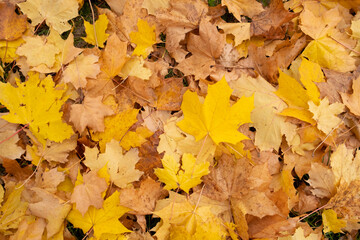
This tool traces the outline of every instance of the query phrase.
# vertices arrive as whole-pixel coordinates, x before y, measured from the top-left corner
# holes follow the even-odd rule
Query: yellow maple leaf
[[[344,47],[331,38],[329,37],[322,37],[322,38],[311,41],[307,46],[303,52],[302,55],[310,60],[315,62],[322,66],[322,67],[334,70],[341,72],[346,72],[353,71],[356,67],[356,59],[350,55],[348,50]]]
[[[335,150],[331,156],[331,163],[332,171],[334,175],[335,179],[335,185],[347,185],[356,180],[360,180],[359,170],[360,168],[360,158],[359,154],[353,155],[353,149],[348,149],[344,143],[337,147],[336,152]]]
[[[154,134],[154,133],[149,130],[148,128],[139,126],[135,131],[130,131],[125,134],[120,143],[121,147],[123,147],[123,149],[127,151],[132,147],[138,147],[142,145],[142,144],[146,142],[146,138],[148,138]]]
[[[0,41],[0,58],[3,62],[8,63],[9,63],[17,59],[18,57],[18,55],[16,53],[17,48],[23,43],[24,43],[24,40],[21,38],[18,39],[13,41]]]
[[[8,230],[10,229],[16,229],[19,225],[22,220],[25,216],[26,211],[28,207],[28,203],[21,200],[21,195],[24,189],[24,186],[20,186],[20,184],[15,186],[13,186],[10,190],[8,187],[7,192],[11,193],[8,195],[0,209],[0,233],[10,234],[13,233]]]
[[[124,147],[122,144],[122,140],[127,133],[129,133],[129,129],[133,124],[137,122],[137,118],[136,117],[138,113],[138,109],[130,109],[119,113],[113,116],[105,117],[104,120],[105,129],[104,132],[97,132],[92,135],[94,140],[99,141],[99,144],[101,152],[104,152],[105,150],[106,143],[110,142],[113,139],[119,141],[121,146]],[[125,147],[134,146],[126,142],[125,142]],[[141,141],[140,145],[143,143]]]
[[[148,55],[152,49],[152,45],[156,43],[156,41],[155,26],[151,27],[149,25],[147,21],[140,19],[139,18],[137,24],[138,28],[138,32],[132,32],[128,35],[130,36],[131,42],[136,44],[136,48],[134,50],[132,55],[141,56],[145,59]]]
[[[97,209],[91,205],[88,210],[83,217],[79,210],[73,209],[67,217],[67,220],[73,224],[77,228],[81,228],[84,232],[88,232],[91,229],[93,229],[95,238],[100,239],[103,234],[120,234],[130,232],[118,219],[125,213],[129,211],[130,209],[120,205],[119,193],[120,192],[116,191],[109,197],[104,201],[103,208]]]
[[[171,191],[169,199],[158,200],[154,214],[162,219],[158,227],[155,235],[160,239],[190,239],[194,240],[201,239],[210,239],[217,240],[226,239],[227,233],[223,220],[222,220],[214,214],[214,209],[212,205],[208,204],[204,205],[200,204],[199,206],[194,204],[191,200],[188,200],[184,197]]]
[[[165,152],[170,155],[172,155],[178,162],[183,153],[190,153],[196,156],[197,160],[200,162],[208,161],[211,162],[215,153],[216,145],[209,137],[206,141],[200,141],[196,142],[193,136],[184,132],[179,129],[176,125],[178,118],[174,117],[168,119],[164,127],[164,133],[159,136],[160,140],[157,149],[159,153]]]
[[[278,240],[316,240],[321,239],[320,233],[316,234],[315,233],[311,233],[306,237],[305,238],[305,233],[302,227],[298,227],[295,232],[292,236],[280,237],[279,236]]]
[[[331,209],[326,209],[328,210],[324,210],[322,214],[322,218],[324,227],[324,233],[332,232],[334,233],[338,233],[342,232],[341,229],[341,228],[345,228],[347,224],[345,220],[339,219],[338,220],[337,215],[335,211]]]
[[[334,39],[344,38],[340,42],[346,41],[350,37],[345,34],[342,34],[336,27],[343,18],[339,5],[329,10],[327,7],[316,4],[306,3],[304,5],[304,9],[300,15],[301,22],[300,27],[303,32],[314,39],[314,40],[309,43],[301,55],[306,57],[310,60],[317,63],[323,67],[342,72],[346,72],[354,70],[356,67],[356,59],[351,56],[348,49],[347,49]]]
[[[138,57],[134,57],[126,62],[123,67],[119,75],[120,76],[125,79],[126,78],[129,76],[134,76],[145,80],[149,80],[150,76],[153,74],[151,70],[145,67],[144,66],[145,61],[142,58]]]
[[[356,19],[358,20],[352,20],[351,24],[351,28],[350,28],[352,32],[352,37],[355,38],[359,39],[360,37],[360,19]]]
[[[26,42],[17,49],[16,54],[20,55],[21,56],[25,56],[27,60],[27,63],[31,66],[37,66],[41,64],[45,64],[46,66],[50,68],[55,64],[56,58],[55,59],[56,54],[60,53],[60,49],[57,48],[54,44],[49,41],[44,41],[46,40],[42,37],[38,36],[33,36],[35,37],[23,37]]]
[[[55,88],[55,84],[50,75],[41,81],[38,74],[29,74],[29,79],[25,82],[21,83],[20,80],[17,80],[17,88],[12,86],[10,83],[0,83],[0,101],[10,112],[2,118],[11,123],[28,124],[31,131],[38,140],[45,146],[46,139],[57,142],[60,142],[70,137],[73,133],[72,127],[62,121],[62,116],[63,114],[60,109],[67,99],[68,97],[64,96],[65,90],[60,90]]]
[[[320,93],[317,87],[313,82],[320,82],[324,81],[324,77],[319,65],[311,62],[304,58],[303,57],[301,64],[299,68],[300,78],[300,82],[279,70],[280,75],[278,79],[279,87],[275,94],[287,103],[289,107],[285,109],[280,114],[286,116],[294,117],[311,124],[315,124],[317,122],[312,118],[313,114],[309,110],[308,101],[315,103],[317,106],[320,102],[320,98],[319,100]]]
[[[154,171],[160,181],[166,184],[164,188],[169,190],[172,189],[180,188],[188,193],[190,189],[196,186],[202,182],[201,177],[209,174],[209,162],[201,163],[196,165],[196,158],[191,154],[184,154],[182,158],[182,170],[180,170],[180,164],[175,160],[173,156],[169,155],[165,155],[163,159],[162,158],[163,169],[157,168]]]
[[[317,128],[326,134],[330,134],[330,132],[342,122],[342,120],[336,116],[344,111],[344,104],[337,102],[329,105],[329,101],[327,97],[325,97],[325,98],[321,100],[318,106],[313,103],[314,102],[309,102],[309,111],[313,113],[313,119],[316,120],[317,124]]]
[[[112,141],[106,144],[106,149],[105,153],[100,154],[97,161],[102,163],[103,165],[107,164],[107,169],[110,176],[110,180],[117,186],[121,188],[127,187],[131,182],[138,181],[143,174],[143,172],[136,169],[135,170],[135,166],[139,159],[138,154],[138,149],[132,149],[123,155],[122,153],[122,149],[117,141],[113,139]]]
[[[248,97],[242,97],[234,104],[230,106],[229,100],[233,90],[228,85],[224,76],[222,80],[215,84],[208,87],[208,93],[202,105],[199,98],[196,93],[189,91],[185,92],[181,108],[184,114],[184,119],[177,124],[183,131],[195,136],[197,141],[209,135],[215,143],[226,142],[236,144],[242,140],[248,139],[245,135],[237,131],[238,127],[242,124],[251,122],[250,114],[254,107],[254,96]]]
[[[28,1],[20,3],[18,5],[23,13],[25,14],[32,20],[31,23],[34,27],[44,21],[51,26],[60,34],[71,29],[71,25],[67,21],[78,16],[78,2],[75,0],[55,0],[51,1],[45,0],[28,0]]]
[[[105,32],[109,21],[106,15],[102,14],[103,15],[99,15],[98,19],[95,21],[95,25],[92,24],[86,21],[84,21],[85,30],[86,34],[86,37],[82,37],[83,40],[90,44],[104,48],[104,43],[107,39],[109,35]],[[96,31],[96,35],[94,31],[94,29]]]

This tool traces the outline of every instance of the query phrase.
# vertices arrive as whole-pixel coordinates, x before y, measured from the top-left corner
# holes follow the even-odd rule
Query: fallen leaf
[[[108,187],[108,186],[104,178],[99,177],[95,171],[90,171],[92,172],[82,174],[79,171],[73,192],[70,201],[76,205],[76,209],[84,216],[90,206],[93,206],[98,209],[102,208],[103,204],[103,198],[102,194]]]
[[[230,12],[240,21],[241,19],[241,15],[244,15],[250,17],[248,18],[252,18],[260,13],[264,10],[261,4],[261,3],[258,2],[254,0],[249,0],[251,1],[245,0],[225,0],[220,4],[227,6]]]
[[[106,73],[109,78],[110,79],[114,77],[120,73],[120,72],[127,60],[126,52],[127,48],[127,43],[120,40],[116,34],[113,34],[108,38],[107,43],[104,52],[103,52],[99,62],[100,62],[101,66],[101,71]]]
[[[17,232],[14,234],[13,239],[29,239],[33,240],[37,239],[41,239],[45,230],[46,224],[46,220],[42,218],[37,218],[33,216],[27,216],[19,225]]]
[[[55,85],[50,75],[44,79],[42,81],[37,74],[32,74],[26,82],[20,83],[20,81],[17,82],[17,89],[8,83],[0,83],[0,100],[11,112],[1,118],[13,123],[28,124],[31,131],[43,145],[47,139],[58,142],[60,142],[70,137],[73,133],[73,131],[71,127],[62,121],[62,112],[59,111],[61,107],[68,98],[63,96],[65,90],[58,90],[54,88]],[[44,119],[44,115],[49,116]],[[20,91],[22,94],[18,94]]]
[[[0,128],[0,134],[1,132],[0,139],[0,143],[1,141],[0,148],[0,158],[6,158],[13,159],[20,158],[20,156],[24,153],[24,149],[17,145],[17,143],[19,140],[19,138],[15,130],[13,131],[9,130],[3,131],[2,132]],[[2,120],[1,118],[0,121]]]
[[[346,184],[346,185],[355,180],[359,180],[360,178],[358,174],[358,173],[360,169],[360,158],[359,154],[356,154],[355,158],[354,158],[352,149],[348,149],[345,145],[346,144],[342,144],[337,147],[337,148],[330,157],[331,165],[335,178],[335,184],[337,185]]]
[[[60,34],[71,29],[71,25],[67,21],[78,16],[78,2],[75,0],[57,0],[53,1],[41,0],[28,0],[28,1],[20,3],[18,5],[23,13],[27,15],[31,20],[31,25],[35,26],[45,21],[45,22],[51,26]]]
[[[360,88],[360,77],[357,77],[359,78],[353,80],[353,82],[352,86],[353,92],[352,94],[342,93],[340,92],[341,97],[345,105],[349,108],[351,112],[358,116],[360,116],[360,111],[358,110],[359,108],[360,100],[358,96],[359,96],[360,91],[359,86]]]
[[[344,184],[340,186],[339,187],[336,194],[331,198],[327,205],[328,208],[332,208],[338,215],[348,220],[348,224],[350,219],[357,219],[360,213],[359,208],[360,210],[360,200],[359,202],[360,194],[360,180],[354,180],[348,184]]]
[[[341,219],[338,219],[335,211],[331,209],[327,209],[323,211],[322,216],[323,223],[324,227],[324,233],[333,232],[333,233],[337,233],[342,232],[341,229],[346,227],[346,221]]]
[[[0,14],[2,17],[3,21],[1,21],[0,26],[0,40],[12,41],[17,39],[21,37],[23,33],[27,28],[27,20],[26,16],[22,15],[17,15],[15,12],[15,7],[13,4],[6,2],[2,2],[4,3],[0,3]]]
[[[291,140],[294,135],[296,126],[290,123],[285,121],[285,117],[279,115],[280,112],[286,108],[286,104],[277,96],[273,93],[277,90],[273,86],[260,76],[253,78],[244,74],[239,79],[229,82],[230,87],[234,89],[234,95],[238,97],[246,96],[247,97],[254,95],[254,108],[251,112],[251,119],[256,130],[255,139],[255,145],[262,150],[278,149],[282,141],[282,137],[285,133],[287,139]]]
[[[311,169],[309,172],[309,180],[306,181],[314,188],[311,191],[314,195],[319,197],[322,198],[326,197],[329,198],[334,195],[336,190],[335,187],[335,180],[333,172],[327,167],[319,163],[312,163],[311,165]]]
[[[143,59],[139,57],[136,57],[129,59],[124,65],[119,75],[123,78],[125,79],[129,77],[127,76],[133,76],[141,79],[148,80],[152,74],[152,71],[144,66],[144,62],[145,63]]]
[[[197,157],[197,162],[212,162],[213,157],[215,153],[216,148],[216,144],[209,138],[203,141],[196,141],[193,136],[184,132],[179,129],[176,125],[179,120],[175,118],[170,118],[164,126],[164,133],[160,135],[160,140],[157,149],[159,153],[165,152],[173,157],[179,162],[180,158],[184,153],[188,153],[192,154]]]
[[[305,236],[305,233],[303,228],[302,227],[298,227],[295,232],[292,236],[285,237],[281,237],[277,239],[280,240],[317,240],[321,239],[321,238],[320,234],[311,233],[307,236]]]
[[[190,34],[187,44],[187,48],[193,55],[180,62],[177,68],[187,75],[195,75],[196,79],[201,78],[206,78],[211,72],[212,65],[215,65],[215,59],[219,58],[222,52],[225,45],[225,35],[218,32],[216,26],[206,21],[201,21],[199,27],[199,35]]]
[[[71,82],[76,89],[81,88],[85,88],[87,83],[87,78],[96,78],[96,77],[100,72],[100,68],[99,64],[97,64],[99,58],[96,56],[92,54],[86,55],[80,54],[82,55],[77,56],[66,68],[63,72],[62,79],[63,82],[67,83]]]
[[[243,97],[238,101],[234,105],[230,106],[229,99],[233,90],[228,85],[224,77],[222,80],[208,88],[208,94],[203,104],[200,101],[196,93],[188,91],[183,95],[183,102],[181,107],[184,113],[184,119],[177,124],[182,130],[194,136],[198,141],[209,135],[215,143],[226,142],[235,144],[242,140],[247,139],[247,137],[241,133],[237,131],[239,125],[250,122],[250,113],[253,108],[253,97]]]
[[[13,41],[0,41],[0,57],[3,62],[8,63],[12,62],[13,61],[19,57],[16,53],[17,48],[22,44],[24,43],[23,37],[18,39]]]
[[[136,32],[132,32],[129,34],[131,41],[131,42],[136,44],[136,47],[133,52],[132,55],[138,56],[142,56],[145,59],[151,51],[152,49],[152,45],[156,43],[155,27],[153,26],[151,27],[147,21],[140,19],[139,18],[137,23],[138,31]]]
[[[98,132],[103,132],[105,129],[104,121],[104,117],[109,116],[114,114],[113,110],[109,106],[102,104],[102,96],[94,98],[90,97],[85,97],[85,98],[82,104],[75,104],[71,105],[70,116],[69,121],[73,123],[76,129],[81,133],[85,130],[86,127],[90,127],[93,131]]]
[[[310,42],[302,54],[304,56],[310,60],[319,64],[323,67],[343,72],[351,71],[355,69],[355,59],[349,55],[348,50],[341,45],[332,38],[331,37],[334,33],[335,28],[342,18],[341,14],[338,7],[328,10],[323,6],[315,9],[312,4],[304,4],[304,11],[300,14],[301,24],[300,26],[303,32],[313,38],[314,40]],[[314,24],[315,22],[319,24]]]
[[[60,53],[60,50],[53,44],[44,40],[42,37],[38,36],[33,36],[35,37],[24,37],[25,43],[18,48],[17,47],[16,53],[21,56],[25,56],[27,59],[27,63],[31,66],[37,66],[41,64],[45,64],[46,66],[50,68],[54,65],[56,60],[55,57],[56,54]]]
[[[77,141],[76,136],[73,135],[70,139],[66,139],[64,140],[60,143],[55,142],[47,141],[46,146],[43,147],[39,145],[36,154],[41,158],[46,160],[50,162],[64,163],[68,161],[68,157],[70,152],[76,147],[77,143]]]
[[[227,234],[225,228],[220,219],[211,212],[211,206],[206,206],[196,207],[195,204],[185,199],[178,197],[173,193],[169,199],[159,200],[155,210],[154,214],[162,219],[160,226],[155,236],[162,239],[172,238],[176,236],[186,236],[187,238],[204,239],[207,233],[212,235],[212,239],[223,239]]]
[[[189,154],[184,154],[182,157],[182,164],[180,170],[180,164],[170,155],[165,155],[163,159],[162,158],[163,169],[158,168],[154,170],[154,172],[161,182],[166,184],[164,188],[168,190],[180,188],[188,194],[190,189],[196,186],[202,182],[201,178],[205,175],[209,174],[209,162],[201,163],[196,165],[196,159],[193,155]]]
[[[126,207],[133,209],[134,210],[129,213],[133,212],[136,214],[145,215],[150,214],[154,211],[157,200],[164,198],[167,194],[167,190],[166,192],[160,185],[160,183],[148,177],[146,179],[141,181],[139,188],[126,188],[120,190],[120,204]]]
[[[67,39],[66,39],[62,48],[61,59],[61,63],[63,64],[67,64],[71,62],[77,56],[84,51],[82,50],[84,49],[77,48],[73,45],[74,41],[74,37],[73,33],[70,33]]]
[[[47,236],[50,237],[54,236],[60,229],[65,219],[69,212],[70,212],[71,208],[70,204],[65,203],[63,200],[52,194],[51,194],[44,190],[40,188],[34,187],[30,190],[35,192],[36,196],[40,197],[41,201],[33,203],[29,203],[29,211],[35,216],[43,218],[47,220],[46,231],[47,229]]]
[[[290,22],[294,18],[299,14],[292,13],[285,9],[281,0],[276,0],[270,2],[269,8],[253,17],[251,24],[251,36],[264,37],[268,39],[283,39],[289,27],[284,27],[283,25]]]
[[[170,0],[159,0],[155,1],[149,0],[144,0],[142,7],[147,9],[148,10],[148,14],[156,15],[157,10],[160,9],[165,9],[169,8],[170,4]]]
[[[13,176],[18,182],[25,181],[32,173],[33,175],[33,171],[29,166],[22,168],[21,167],[17,161],[15,160],[4,158],[2,159],[3,163],[2,164],[7,174]]]
[[[47,192],[55,194],[57,190],[58,185],[62,182],[65,181],[65,176],[64,172],[58,171],[58,169],[54,168],[53,169],[43,172],[42,175],[41,181],[39,185],[39,187],[47,191]]]
[[[308,103],[310,112],[314,114],[312,118],[317,122],[317,128],[326,134],[330,134],[333,129],[338,127],[342,120],[336,116],[344,111],[344,105],[341,103],[337,103],[329,104],[329,101],[326,96],[325,98],[321,100],[319,105],[317,106],[312,102]]]
[[[302,61],[299,69],[300,75],[300,79],[301,83],[305,86],[305,88],[295,79],[280,71],[280,75],[278,80],[279,84],[279,87],[275,94],[285,101],[289,107],[283,110],[281,114],[287,116],[295,117],[301,120],[312,124],[316,123],[313,118],[313,114],[309,111],[309,107],[308,102],[310,101],[318,105],[320,102],[319,97],[320,93],[317,87],[313,82],[321,82],[323,78],[323,75],[320,68],[314,63],[310,63],[307,59],[302,59]],[[308,76],[307,70],[313,71],[314,73],[310,79]]]
[[[107,27],[108,23],[108,19],[106,15],[102,14],[103,15],[99,15],[98,19],[95,22],[95,24],[92,24],[84,20],[84,24],[86,33],[86,37],[81,38],[86,42],[99,47],[104,48],[104,43],[107,39],[109,35],[106,32]]]
[[[113,139],[113,140],[106,144],[106,148],[105,153],[99,154],[98,161],[102,162],[104,165],[107,164],[107,168],[110,175],[110,180],[117,186],[121,188],[125,188],[131,183],[135,181],[139,180],[139,177],[144,173],[134,168],[139,159],[138,154],[138,149],[132,149],[123,155],[122,153],[122,149],[117,141]]]
[[[116,141],[121,141],[124,136],[132,125],[137,122],[137,118],[136,117],[138,113],[138,109],[130,109],[125,111],[124,111],[117,114],[113,116],[105,117],[104,121],[105,127],[105,128],[104,132],[100,132],[93,134],[93,136],[94,140],[99,141],[100,148],[101,152],[105,152],[105,145],[113,139],[118,140]]]
[[[92,228],[94,232],[94,236],[98,239],[104,234],[120,234],[125,233],[130,231],[121,224],[118,219],[125,213],[131,210],[120,205],[119,198],[119,193],[120,192],[116,191],[104,201],[103,208],[97,209],[91,206],[85,214],[84,217],[78,210],[72,209],[67,216],[67,220],[73,224],[77,228],[82,228],[83,232],[87,232]]]
[[[224,23],[217,26],[223,29],[226,34],[232,34],[234,37],[234,42],[235,46],[236,46],[242,43],[243,41],[251,39],[250,38],[250,23]]]
[[[21,200],[21,195],[25,187],[20,185],[13,186],[11,189],[7,188],[6,190],[8,193],[4,200],[0,209],[1,214],[0,227],[0,232],[4,234],[8,233],[9,235],[11,229],[16,229],[24,218],[28,207],[28,202]]]

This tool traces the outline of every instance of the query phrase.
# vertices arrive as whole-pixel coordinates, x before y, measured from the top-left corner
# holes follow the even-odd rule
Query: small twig
[[[34,35],[45,21],[47,19],[45,19],[35,28],[34,33]]]
[[[327,205],[326,203],[325,205],[324,205],[321,207],[316,209],[310,213],[301,218],[299,218],[298,222],[299,222],[311,215],[316,212],[328,206]]]
[[[86,233],[84,237],[81,239],[83,240],[87,239],[90,234],[93,230],[93,225]]]
[[[342,43],[337,40],[331,36],[329,34],[329,37],[333,40],[347,49],[359,55],[360,55],[360,52]]]
[[[98,48],[99,46],[97,38],[95,23],[95,16],[91,2],[91,0],[88,0],[90,7],[92,15],[93,24],[94,38],[95,36],[96,47]]]
[[[11,70],[12,72],[15,66],[16,66],[16,62],[14,60],[12,63],[12,66],[10,70],[9,71],[11,74]],[[8,73],[6,80],[5,78],[5,82],[8,82],[8,78],[10,77],[10,73],[9,75]]]
[[[20,129],[18,130],[13,134],[0,142],[0,144],[1,144],[10,139],[20,132],[21,131],[28,126],[29,126],[29,123],[25,125]]]
[[[342,118],[340,123],[335,126],[326,136],[318,145],[313,151],[312,153],[312,157],[314,157],[316,151],[327,139],[333,132],[336,128],[337,129],[344,120],[345,116],[346,118],[346,113],[343,118]]]
[[[34,176],[38,169],[41,163],[43,158],[42,159],[42,155],[39,160],[38,164],[33,172],[23,183],[23,185],[22,183],[19,187],[15,188],[18,189],[22,187]]]
[[[194,214],[197,214],[195,213],[198,206],[200,202],[201,197],[203,192],[203,190],[205,186],[205,184],[204,184],[201,189],[198,200],[197,201],[197,202],[193,211]]]
[[[199,156],[202,151],[206,141],[209,135],[209,131],[208,133],[205,137],[203,141],[199,151],[197,155],[197,158]]]
[[[4,63],[6,59],[6,56],[8,48],[8,41],[6,41],[5,51],[4,56],[3,60],[4,58]]]

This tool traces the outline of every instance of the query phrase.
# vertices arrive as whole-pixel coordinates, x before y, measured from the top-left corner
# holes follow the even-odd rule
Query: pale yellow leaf
[[[107,164],[108,171],[110,175],[110,180],[116,185],[121,188],[125,188],[129,184],[135,181],[139,180],[139,178],[144,173],[134,168],[139,159],[138,154],[138,149],[132,149],[123,155],[122,153],[122,149],[119,144],[119,142],[113,139],[113,140],[106,144],[106,149],[105,153],[100,154],[97,160]]]
[[[75,0],[51,0],[53,1],[45,0],[28,0],[28,1],[20,3],[18,5],[23,13],[27,15],[32,21],[31,24],[35,26],[45,21],[49,25],[53,27],[59,34],[71,29],[71,25],[67,21],[78,16],[78,2]]]
[[[329,101],[327,97],[326,97],[321,100],[319,105],[318,106],[316,105],[311,101],[308,102],[309,107],[309,111],[313,113],[313,117],[312,117],[317,123],[317,128],[326,134],[328,134],[335,128],[337,128],[342,121],[337,115],[343,112],[344,110],[344,105],[341,103],[336,102],[338,103],[329,104]]]
[[[85,88],[87,83],[87,78],[96,78],[96,77],[100,72],[100,68],[99,64],[97,64],[99,57],[93,54],[85,55],[81,55],[77,56],[66,68],[63,73],[62,77],[62,81],[66,83],[67,83],[71,82],[74,86],[77,89],[81,87],[81,88]]]

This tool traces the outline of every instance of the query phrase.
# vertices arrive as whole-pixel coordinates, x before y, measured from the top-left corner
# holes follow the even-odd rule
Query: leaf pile
[[[359,1],[307,0],[273,1],[239,0],[205,1],[172,0],[87,1],[75,0],[10,0],[0,2],[0,157],[2,180],[0,188],[0,239],[192,239],[288,239],[359,238],[360,220],[360,131],[359,125],[360,110],[360,26]]]

